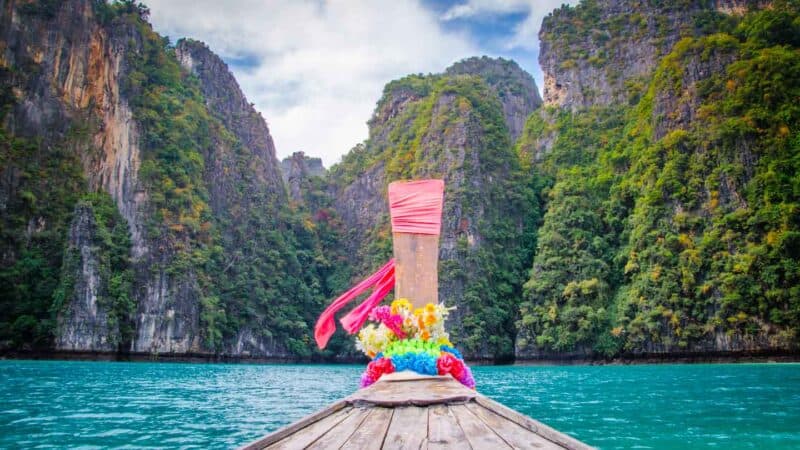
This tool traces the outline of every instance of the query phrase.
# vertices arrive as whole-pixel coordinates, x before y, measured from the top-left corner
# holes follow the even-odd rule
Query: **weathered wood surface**
[[[438,303],[438,269],[439,235],[428,235],[401,233],[393,233],[393,247],[395,262],[395,298],[407,298],[415,307],[422,307],[428,303]]]
[[[591,449],[587,445],[464,387],[450,377],[421,377],[417,375],[400,374],[394,378],[384,379],[319,412],[298,421],[244,447],[246,449],[328,449],[332,448],[433,449],[463,448],[484,449]]]
[[[448,376],[446,377],[430,377],[413,380],[384,381],[376,383],[369,387],[358,391],[345,400],[356,405],[368,404],[387,407],[408,406],[414,405],[419,406],[425,406],[435,404],[464,402],[474,399],[477,394],[474,390],[468,389]]]

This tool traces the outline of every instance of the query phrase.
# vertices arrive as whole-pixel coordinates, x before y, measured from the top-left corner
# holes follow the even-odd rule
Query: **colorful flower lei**
[[[467,387],[474,388],[475,382],[470,369],[465,363],[460,352],[454,348],[444,327],[444,321],[452,308],[447,308],[442,304],[428,304],[423,308],[413,309],[408,299],[396,299],[388,306],[377,306],[370,314],[370,319],[379,324],[370,323],[361,330],[356,339],[356,347],[372,359],[361,378],[361,387],[366,387],[377,381],[382,375],[405,370],[409,370],[426,375],[450,375]]]

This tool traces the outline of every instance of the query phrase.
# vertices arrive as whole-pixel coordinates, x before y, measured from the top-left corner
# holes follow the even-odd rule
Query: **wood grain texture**
[[[408,406],[412,405],[421,406],[443,403],[465,402],[473,399],[477,395],[475,391],[465,387],[455,380],[449,377],[432,377],[428,379],[421,379],[410,381],[387,381],[381,380],[369,387],[361,390],[350,396],[346,400],[356,405],[397,406]]]
[[[373,408],[354,408],[350,413],[346,419],[341,422],[335,427],[309,445],[307,449],[323,449],[340,448],[361,425],[371,412]]]
[[[428,303],[438,303],[438,269],[439,235],[428,235],[401,233],[393,233],[393,246],[395,262],[395,298],[407,298],[416,307],[422,307]]]
[[[394,412],[394,408],[372,407],[370,413],[344,444],[341,448],[350,449],[381,449],[390,423]]]
[[[512,447],[482,421],[464,406],[451,406],[447,406],[457,420],[472,448],[477,449],[491,449],[495,450],[508,449],[512,449]]]
[[[429,450],[460,449],[467,449],[471,447],[464,433],[455,417],[452,413],[447,405],[435,405],[428,408],[428,432],[427,447]]]
[[[393,417],[385,438],[383,448],[392,450],[403,449],[419,449],[427,437],[428,423],[428,409],[424,407],[409,406],[394,408],[394,412]]]
[[[537,434],[530,431],[515,423],[493,413],[475,402],[464,405],[489,428],[499,435],[503,440],[516,449],[544,449],[549,450],[558,449],[562,449],[563,447]]]
[[[345,408],[349,408],[349,403],[344,400],[340,400],[332,404],[324,409],[303,418],[293,423],[279,429],[251,443],[245,445],[240,448],[243,450],[253,450],[262,449],[292,434],[296,433],[305,427],[320,420],[325,417]]]
[[[351,406],[333,413],[313,423],[271,445],[265,447],[271,450],[302,450],[312,443],[337,426],[341,422],[346,419],[353,409]]]
[[[354,448],[421,449],[469,448],[498,450],[511,448],[520,449],[564,449],[585,450],[591,447],[542,423],[523,415],[465,387],[450,377],[422,376],[411,374],[401,374],[393,378],[382,379],[367,389],[363,389],[323,410],[298,421],[244,447],[248,449]]]

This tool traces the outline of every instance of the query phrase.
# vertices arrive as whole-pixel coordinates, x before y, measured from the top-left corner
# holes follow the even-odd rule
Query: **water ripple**
[[[231,448],[255,439],[353,392],[357,385],[361,366],[257,365],[221,365],[35,361],[0,361],[0,448]],[[602,449],[675,449],[702,447],[733,449],[760,448],[800,448],[800,364],[688,365],[572,367],[476,367],[474,371],[481,392]]]

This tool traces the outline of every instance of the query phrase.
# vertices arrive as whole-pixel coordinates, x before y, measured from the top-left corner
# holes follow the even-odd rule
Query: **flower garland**
[[[442,304],[428,304],[423,308],[413,309],[408,299],[396,299],[388,306],[379,306],[373,309],[368,318],[379,324],[370,323],[359,332],[356,341],[356,347],[372,359],[361,378],[361,387],[366,387],[377,381],[382,375],[405,370],[409,370],[426,375],[450,375],[467,387],[474,388],[475,382],[470,369],[465,363],[460,352],[454,348],[444,327],[444,321],[452,308],[447,308]]]

